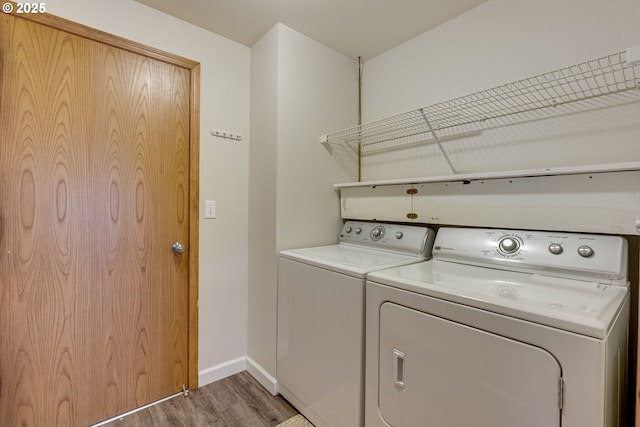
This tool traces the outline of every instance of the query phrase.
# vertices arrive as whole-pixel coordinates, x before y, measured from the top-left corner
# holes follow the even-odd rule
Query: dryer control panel
[[[446,261],[548,275],[616,284],[626,285],[627,263],[627,241],[619,236],[537,231],[494,229],[449,228],[443,227],[438,231],[434,245],[433,254],[434,258]]]
[[[343,226],[340,235],[340,243],[354,245],[371,247],[380,250],[384,250],[405,253],[430,258],[435,232],[429,228],[420,226],[388,223],[384,223],[360,221],[346,221]]]

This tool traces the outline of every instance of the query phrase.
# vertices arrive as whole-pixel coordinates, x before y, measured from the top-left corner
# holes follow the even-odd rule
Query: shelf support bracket
[[[457,174],[458,173],[454,167],[450,159],[441,143],[441,142],[425,113],[422,107],[419,111],[421,115],[427,126],[429,132],[430,132],[434,139],[453,174]]]

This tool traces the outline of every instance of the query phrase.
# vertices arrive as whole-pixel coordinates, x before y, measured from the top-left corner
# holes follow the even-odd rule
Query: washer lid
[[[287,250],[280,252],[280,256],[286,258],[304,262],[322,268],[357,277],[366,277],[367,273],[376,270],[389,268],[422,261],[426,258],[422,256],[409,255],[341,244],[335,245],[307,248]]]
[[[608,330],[623,303],[628,296],[628,288],[624,286],[615,286],[569,279],[559,278],[466,265],[436,260],[371,273],[367,278],[371,281],[490,311],[512,317],[530,321],[597,338],[605,338]]]

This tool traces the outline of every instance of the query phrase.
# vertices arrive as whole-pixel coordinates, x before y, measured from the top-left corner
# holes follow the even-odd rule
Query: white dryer
[[[365,424],[369,427],[382,426],[407,427],[613,427],[622,425],[625,406],[629,296],[627,280],[627,246],[625,238],[615,236],[486,229],[442,228],[437,232],[432,261],[371,273],[367,282]]]
[[[281,251],[279,259],[277,348],[277,379],[279,392],[317,427],[362,426],[364,421],[364,309],[366,276],[371,271],[424,261],[430,257],[434,234],[429,228],[418,226],[347,221],[340,232],[339,244],[327,246]]]

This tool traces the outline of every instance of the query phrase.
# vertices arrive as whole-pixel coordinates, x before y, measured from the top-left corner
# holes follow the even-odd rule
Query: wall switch
[[[205,200],[205,216],[203,217],[210,219],[216,218],[216,201],[209,200]]]

